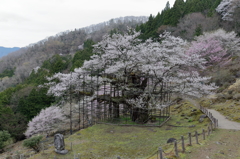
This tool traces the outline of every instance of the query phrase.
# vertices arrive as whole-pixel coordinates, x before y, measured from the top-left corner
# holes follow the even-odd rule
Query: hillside
[[[4,47],[0,47],[0,58],[7,55],[8,54],[12,52],[16,51],[20,49],[19,47],[8,48]]]
[[[109,33],[115,29],[115,31],[122,32],[126,31],[128,27],[136,27],[136,25],[143,23],[147,21],[147,17],[137,17],[130,16],[126,17],[123,17],[112,19],[106,22],[101,23],[78,29],[65,31],[53,36],[51,36],[36,43],[25,47],[0,59],[0,74],[6,70],[14,70],[14,75],[10,78],[5,78],[0,81],[0,92],[10,86],[17,85],[15,84],[22,83],[29,76],[32,70],[38,66],[41,66],[44,61],[50,58],[54,55],[58,54],[59,55],[66,55],[73,54],[77,51],[81,50],[81,47],[86,40],[89,39],[93,40],[95,42],[99,42],[102,38],[102,36]]]
[[[240,5],[240,1],[216,0],[176,0],[172,8],[167,2],[165,9],[156,16],[142,17],[128,17],[113,19],[109,21],[84,28],[63,32],[23,48],[0,59],[0,130],[7,130],[13,139],[3,144],[19,141],[37,134],[52,135],[57,132],[66,132],[71,133],[90,123],[102,122],[135,125],[140,124],[150,126],[155,122],[159,124],[171,115],[171,119],[168,124],[181,127],[181,133],[192,129],[201,130],[207,124],[199,122],[200,111],[185,102],[179,103],[183,97],[193,97],[204,107],[217,110],[229,119],[240,123],[239,99],[240,57],[239,7],[233,7]],[[111,140],[118,138],[108,139],[104,134],[112,134],[110,128],[104,125],[97,124],[69,137],[68,144],[72,141],[80,142],[84,152],[90,151],[103,156],[113,157],[111,149],[121,149],[123,156],[132,158],[136,151],[126,153],[124,138],[132,138],[132,147],[145,152],[137,154],[139,159],[148,157],[158,148],[158,143],[149,149],[137,147],[138,140],[131,135],[131,129],[122,129],[116,126],[113,131],[118,135],[128,133],[132,136],[123,136],[121,141],[114,141],[117,146],[110,144]],[[132,132],[142,134],[140,144],[145,142],[149,144],[155,142],[154,136],[149,142],[146,136],[147,132],[152,130],[157,136],[167,132],[169,125],[163,125],[164,130],[132,128]],[[210,137],[211,143],[223,135],[226,139],[226,131],[216,131],[216,138]],[[45,153],[51,157],[55,154],[50,147]],[[168,133],[173,136],[178,135],[178,131],[170,126],[175,132]],[[97,146],[92,149],[88,147],[93,141]],[[94,138],[87,138],[92,135],[98,138],[100,142]],[[107,147],[105,152],[101,147]],[[78,137],[85,141],[77,140]],[[86,135],[82,139],[81,134]],[[232,135],[238,137],[237,133]],[[34,157],[42,156],[39,154]]]
[[[181,135],[185,135],[189,132],[199,131],[200,132],[202,128],[206,128],[207,124],[209,123],[209,119],[204,119],[204,122],[200,123],[197,121],[202,114],[200,111],[193,113],[190,111],[195,108],[192,104],[186,101],[182,101],[182,102],[172,107],[171,112],[173,116],[168,122],[168,123],[160,128],[158,127],[141,127],[109,125],[99,124],[75,132],[73,135],[65,134],[65,142],[66,148],[70,152],[66,155],[55,155],[54,149],[52,145],[53,139],[52,137],[44,139],[43,142],[45,148],[44,152],[35,155],[31,153],[33,159],[43,159],[47,157],[51,158],[55,156],[60,159],[61,158],[69,158],[80,153],[82,159],[89,158],[97,159],[112,158],[117,158],[118,155],[122,158],[136,159],[139,158],[149,158],[155,155],[160,145],[165,145],[164,147],[166,151],[171,151],[173,144],[167,144],[167,140],[170,138],[174,138],[178,139]],[[11,157],[11,152],[18,150],[19,154],[29,155],[30,149],[26,149],[20,145],[17,147],[13,147],[9,149],[10,152],[7,152],[2,155]],[[189,120],[185,115],[185,117],[180,114],[189,114]],[[190,117],[193,120],[189,121]],[[72,144],[72,151],[71,148],[71,142]],[[178,110],[180,105],[180,110]]]

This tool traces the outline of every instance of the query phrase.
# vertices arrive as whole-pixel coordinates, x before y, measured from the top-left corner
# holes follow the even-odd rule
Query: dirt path
[[[212,109],[208,109],[219,122],[219,129],[215,130],[214,134],[209,137],[210,138],[207,143],[203,144],[200,143],[200,145],[196,147],[193,147],[189,153],[188,152],[184,158],[185,159],[236,159],[240,159],[240,153],[239,149],[240,145],[240,123],[234,122],[227,119],[217,111]],[[187,100],[199,108],[199,103],[193,99],[188,98],[184,98]]]
[[[225,129],[240,130],[240,123],[235,122],[228,120],[225,116],[221,115],[218,111],[212,109],[208,109],[208,111],[212,113],[213,116],[217,119],[218,119],[218,128]],[[194,100],[195,99],[188,98],[184,98],[193,104],[197,107],[199,108],[199,103]]]
[[[240,130],[240,123],[234,122],[229,120],[224,116],[217,111],[212,109],[208,109],[208,111],[212,113],[215,118],[218,119],[219,124],[218,127],[219,128],[223,129],[227,129]]]

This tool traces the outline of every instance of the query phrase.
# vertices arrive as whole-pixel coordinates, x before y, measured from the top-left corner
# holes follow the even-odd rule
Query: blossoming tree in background
[[[223,20],[229,21],[233,21],[233,14],[236,8],[240,6],[240,4],[239,0],[222,0],[222,1],[218,6],[216,9],[217,12],[221,15]]]
[[[203,35],[196,37],[195,41],[192,42],[190,48],[185,52],[189,55],[193,54],[197,54],[201,56],[200,57],[205,59],[206,61],[205,66],[220,65],[224,65],[228,61],[230,57],[234,55],[238,55],[240,50],[239,51],[240,39],[236,37],[236,33],[232,31],[233,32],[226,32],[226,31],[222,29],[218,29],[218,30],[211,32],[205,32]]]

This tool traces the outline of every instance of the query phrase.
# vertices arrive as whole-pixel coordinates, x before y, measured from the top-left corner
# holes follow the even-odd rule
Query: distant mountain
[[[3,55],[4,56],[12,52],[19,50],[21,48],[17,47],[10,48],[2,47],[0,45],[0,59]]]

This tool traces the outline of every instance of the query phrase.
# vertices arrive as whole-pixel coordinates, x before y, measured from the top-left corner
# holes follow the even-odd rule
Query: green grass
[[[148,121],[150,122],[140,124],[133,121],[132,120],[130,117],[130,114],[126,116],[122,116],[119,118],[104,120],[101,122],[100,123],[112,124],[121,125],[135,125],[148,126],[152,125],[150,126],[156,126],[161,125],[166,119],[167,121],[167,117],[155,117],[155,121],[154,122]]]
[[[66,150],[70,150],[68,154],[64,155],[59,155],[54,152],[54,147],[50,147],[49,149],[34,156],[30,158],[33,159],[54,158],[56,155],[56,158],[73,158],[74,154],[81,153],[81,159],[96,159],[113,159],[119,156],[123,159],[137,159],[146,158],[154,155],[160,146],[167,148],[167,147],[162,145],[166,145],[168,139],[173,137],[179,140],[182,135],[187,136],[187,132],[193,132],[196,130],[200,131],[202,128],[206,128],[206,126],[209,121],[207,118],[203,123],[199,123],[198,119],[201,114],[200,111],[195,111],[193,114],[192,110],[196,108],[185,101],[180,108],[174,109],[175,106],[172,107],[172,112],[171,118],[164,126],[160,127],[148,127],[126,126],[122,126],[99,124],[93,126],[79,131],[65,139]],[[71,151],[71,144],[73,145],[73,149]],[[183,116],[182,114],[189,114]],[[189,127],[193,125],[196,127]]]

